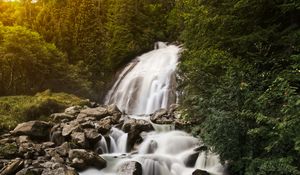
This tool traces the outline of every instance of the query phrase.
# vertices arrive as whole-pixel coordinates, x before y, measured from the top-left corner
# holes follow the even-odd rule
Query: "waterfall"
[[[174,74],[179,56],[180,48],[174,45],[167,45],[159,41],[156,45],[157,49],[147,53],[139,57],[132,63],[127,66],[120,75],[117,81],[106,97],[105,104],[116,104],[121,110],[128,114],[133,114],[137,115],[146,114],[150,114],[161,108],[167,108],[171,104],[175,102],[175,76]]]
[[[107,167],[101,171],[97,171],[93,169],[80,173],[82,175],[108,175],[117,174],[118,166],[127,161],[137,161],[142,165],[143,175],[191,175],[195,169],[205,170],[212,174],[222,174],[222,166],[219,162],[218,156],[209,151],[196,152],[200,145],[199,139],[192,136],[185,132],[175,130],[175,124],[166,125],[162,125],[151,123],[155,131],[141,134],[143,141],[132,150],[128,150],[127,146],[129,137],[128,133],[124,133],[121,129],[113,128],[107,137],[110,141],[108,144],[104,136],[99,143],[99,147],[103,152],[102,157],[107,160]],[[176,102],[175,81],[175,72],[181,48],[177,46],[159,42],[155,44],[155,50],[142,55],[134,60],[123,69],[114,85],[108,93],[105,100],[105,104],[116,104],[120,110],[126,114],[128,118],[133,118],[137,120],[145,120],[151,122],[148,116],[157,110],[163,108],[168,108],[169,105]]]

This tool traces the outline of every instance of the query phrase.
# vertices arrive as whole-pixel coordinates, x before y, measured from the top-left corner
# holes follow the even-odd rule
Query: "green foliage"
[[[182,102],[188,117],[194,121],[198,121],[198,127],[202,128],[199,132],[203,139],[219,153],[223,161],[227,161],[233,174],[300,174],[299,153],[300,119],[299,92],[300,74],[299,70],[300,38],[299,3],[294,1],[247,1],[243,0],[231,1],[209,1],[203,0],[199,1],[189,0],[181,3],[181,15],[184,20],[185,28],[181,36],[187,49],[183,55],[181,68],[182,81],[180,86],[183,91]]]
[[[14,128],[18,123],[33,120],[48,120],[48,116],[53,113],[59,112],[63,111],[66,107],[77,105],[81,105],[82,106],[88,104],[88,101],[82,99],[76,96],[64,93],[53,93],[48,90],[41,93],[38,93],[34,96],[14,96],[0,97],[0,121],[1,125],[0,126],[1,130],[9,130]]]

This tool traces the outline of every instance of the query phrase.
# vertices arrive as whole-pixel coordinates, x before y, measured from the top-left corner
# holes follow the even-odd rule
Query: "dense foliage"
[[[227,161],[233,174],[263,174],[267,175],[300,174],[300,129],[300,87],[300,5],[299,1],[241,0],[198,0],[185,1],[180,7],[183,9],[182,15],[185,27],[181,37],[185,44],[187,50],[184,54],[181,68],[183,81],[181,85],[184,91],[182,97],[187,116],[201,124],[196,127],[207,144],[213,147],[220,155],[222,160]]]
[[[169,13],[175,4],[173,0],[158,1],[148,0],[144,1],[128,0],[64,0],[60,1],[54,0],[40,0],[33,4],[30,0],[22,0],[14,2],[8,2],[0,1],[0,21],[5,26],[12,26],[9,30],[21,30],[16,24],[37,32],[40,36],[35,35],[35,37],[43,38],[47,42],[54,43],[60,52],[64,53],[65,57],[60,54],[56,59],[67,69],[75,69],[65,74],[72,79],[80,80],[77,84],[84,87],[69,87],[68,92],[70,92],[96,99],[105,93],[105,85],[112,77],[116,71],[131,59],[143,52],[152,49],[154,42],[158,40],[169,40],[174,39],[168,33],[171,29],[167,26]],[[30,94],[39,90],[34,87],[24,86],[22,93]],[[50,81],[48,88],[57,91],[66,91],[65,87],[61,89]],[[11,92],[1,91],[0,95],[19,94],[16,92]],[[19,44],[25,43],[40,44],[28,40]],[[17,32],[14,37],[22,37]],[[6,86],[4,82],[0,82],[1,86]],[[3,54],[7,55],[9,52],[4,51]],[[32,77],[28,75],[23,75],[29,78]],[[34,56],[39,59],[41,56]],[[10,44],[15,44],[13,40]],[[27,60],[28,64],[32,60]],[[31,57],[25,53],[22,54]],[[70,64],[72,68],[68,68]],[[76,86],[76,81],[73,85]]]

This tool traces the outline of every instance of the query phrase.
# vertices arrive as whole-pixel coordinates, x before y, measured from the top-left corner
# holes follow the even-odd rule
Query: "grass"
[[[37,94],[33,96],[12,96],[0,97],[0,132],[11,130],[19,123],[28,121],[33,120],[43,120],[47,121],[49,119],[49,115],[58,112],[62,112],[66,108],[70,106],[79,105],[84,105],[88,104],[88,101],[80,98],[74,95],[63,93],[53,93],[48,90]]]

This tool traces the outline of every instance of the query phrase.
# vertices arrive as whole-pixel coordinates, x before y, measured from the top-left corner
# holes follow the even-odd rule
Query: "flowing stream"
[[[153,124],[155,131],[143,133],[143,142],[134,150],[127,152],[127,144],[128,134],[114,127],[109,136],[109,142],[104,138],[97,144],[105,154],[100,155],[107,160],[107,167],[100,171],[93,168],[79,174],[84,175],[116,175],[119,166],[128,161],[137,161],[142,165],[143,175],[190,175],[197,169],[204,170],[212,174],[222,174],[223,168],[219,161],[218,156],[209,151],[197,152],[196,150],[201,144],[200,140],[182,131],[175,130],[175,127],[170,125],[161,125]],[[159,109],[164,108],[168,108],[170,104],[175,103],[176,99],[175,83],[175,73],[178,60],[181,52],[181,48],[177,46],[159,42],[155,44],[155,50],[149,52],[139,57],[133,61],[122,71],[114,85],[106,97],[106,104],[116,104],[122,112],[135,119],[148,120],[147,116]]]

